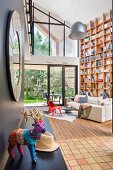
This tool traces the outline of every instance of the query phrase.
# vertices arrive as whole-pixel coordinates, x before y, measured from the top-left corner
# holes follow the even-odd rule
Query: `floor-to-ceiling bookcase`
[[[111,9],[108,13],[104,13],[102,17],[100,18],[95,18],[95,20],[90,22],[87,26],[87,37],[86,35],[85,39],[82,39],[80,45],[80,56],[81,54],[80,61],[80,90],[85,90],[89,92],[94,96],[98,96],[102,95],[105,91],[109,93],[110,97],[112,96],[113,81],[112,74],[112,63],[113,59],[112,54],[113,49],[112,42],[112,16]]]

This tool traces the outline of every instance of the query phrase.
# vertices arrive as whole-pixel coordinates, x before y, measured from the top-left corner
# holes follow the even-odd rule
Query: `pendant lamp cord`
[[[77,7],[77,11],[78,9],[77,15],[78,13],[77,18],[79,18],[79,0],[78,0],[77,4],[78,2]]]
[[[76,6],[75,10],[76,8],[76,14],[75,12],[76,16],[76,22],[78,20],[79,14],[79,0],[78,0],[76,1],[75,2],[75,8]]]

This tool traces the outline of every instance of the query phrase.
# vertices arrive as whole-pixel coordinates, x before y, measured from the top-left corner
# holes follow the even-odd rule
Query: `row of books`
[[[112,44],[110,44],[105,47],[107,48],[104,48],[104,52],[102,51],[98,51],[101,52],[96,55],[97,56],[93,55],[85,55],[83,52],[81,55],[81,61],[84,62],[88,62],[94,60],[102,59],[104,55],[104,58],[108,58],[112,56],[112,49],[113,51],[112,47],[113,48]]]
[[[83,45],[81,46],[81,50],[83,50],[83,49],[91,47],[95,45],[95,41],[92,41],[92,42],[85,45]]]
[[[83,63],[84,62],[89,62],[94,60],[103,59],[103,54],[101,53],[96,56],[95,55],[93,56],[94,55],[86,57],[85,58],[81,58],[81,62]]]
[[[104,48],[104,50],[105,52],[113,49],[113,44],[107,44]]]

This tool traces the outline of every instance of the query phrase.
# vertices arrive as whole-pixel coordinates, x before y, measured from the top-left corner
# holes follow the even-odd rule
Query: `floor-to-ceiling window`
[[[47,12],[44,11],[35,6],[33,6],[32,9],[33,15],[32,13],[33,21],[32,19],[30,23],[29,21],[29,29],[30,37],[31,46],[32,50],[31,50],[33,55],[42,56],[64,56],[73,57],[77,57],[77,41],[72,41],[69,39],[70,27],[66,22],[53,16],[51,13]]]
[[[52,66],[48,67],[50,68],[50,76],[49,74],[50,78],[50,89],[49,87],[50,91],[49,89],[50,99],[56,104],[62,104],[62,67],[60,66]]]
[[[74,97],[75,96],[75,92],[76,88],[75,90],[75,82],[76,84],[75,80],[76,82],[75,77],[75,72],[76,74],[75,69],[75,67],[67,67],[69,66],[65,67],[65,97]]]
[[[77,76],[78,72],[77,70],[77,66],[71,66],[47,65],[25,65],[24,87],[24,99],[25,103],[37,103],[37,105],[42,105],[40,106],[47,105],[48,100],[53,100],[54,103],[59,105],[63,105],[65,97],[74,97],[77,92]]]

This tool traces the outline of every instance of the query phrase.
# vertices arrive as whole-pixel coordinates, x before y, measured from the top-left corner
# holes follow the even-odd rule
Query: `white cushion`
[[[80,98],[81,97],[85,97],[87,95],[76,95],[74,99],[75,102],[78,102]]]
[[[99,105],[108,105],[112,104],[112,99],[111,98],[107,98],[105,99],[99,99]]]
[[[88,103],[93,104],[97,104],[98,106],[98,97],[92,97],[88,96]]]

